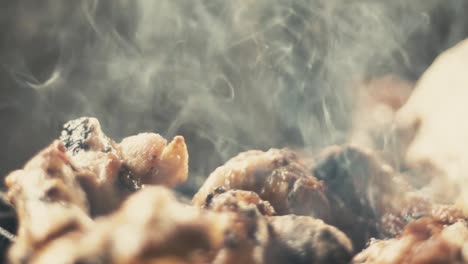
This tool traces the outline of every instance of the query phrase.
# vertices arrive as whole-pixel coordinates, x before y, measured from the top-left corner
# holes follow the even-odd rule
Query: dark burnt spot
[[[335,237],[330,230],[326,229],[321,229],[318,235],[319,241],[333,241],[334,243],[338,243]]]
[[[64,145],[67,150],[71,150],[74,155],[80,152],[89,150],[89,147],[86,142],[89,138],[91,133],[94,131],[94,127],[90,126],[89,122],[89,118],[82,118],[73,120],[66,123],[63,127],[60,138]]]
[[[106,146],[103,150],[104,153],[108,153],[111,152],[112,148],[110,146]]]
[[[228,248],[235,249],[239,247],[239,243],[240,243],[239,239],[236,233],[232,231],[226,230],[224,236],[224,245]]]
[[[59,174],[59,170],[57,168],[49,167],[48,167],[46,171],[49,176],[51,177],[55,177]]]
[[[205,206],[206,208],[210,207],[212,200],[214,196],[214,193],[209,193],[206,198],[205,202]]]
[[[218,187],[214,190],[215,195],[216,194],[220,194],[226,192],[226,189],[224,187],[220,186]]]
[[[318,159],[316,165],[313,170],[313,175],[326,184],[327,188],[327,197],[332,209],[333,224],[344,231],[352,240],[356,249],[361,249],[369,238],[377,236],[376,225],[377,217],[371,203],[368,198],[366,190],[369,187],[372,177],[376,177],[379,172],[374,170],[373,158],[357,148],[349,146],[344,146],[334,149]]]
[[[252,240],[257,241],[256,232],[257,234],[257,222],[258,214],[256,209],[254,208],[250,208],[239,212],[247,219],[246,223],[247,237]]]
[[[205,200],[205,204],[204,206],[205,208],[209,208],[211,206],[212,200],[216,195],[221,194],[227,191],[226,190],[224,187],[220,186],[216,188],[215,187],[214,191],[208,194]]]
[[[260,203],[257,206],[257,208],[260,212],[262,215],[266,215],[269,214],[269,213],[265,205],[266,204]]]
[[[134,177],[133,173],[127,166],[123,165],[120,169],[119,171],[118,178],[118,186],[123,190],[130,192],[134,192],[140,189],[141,189],[142,185],[141,180],[137,178]]]
[[[243,211],[242,210],[242,215],[246,216],[248,218],[252,219],[256,218],[257,214],[256,209],[252,208],[248,209],[247,209]]]
[[[283,157],[279,158],[278,158],[274,160],[273,161],[273,165],[276,167],[284,167],[289,165],[290,163],[290,162],[287,158]]]

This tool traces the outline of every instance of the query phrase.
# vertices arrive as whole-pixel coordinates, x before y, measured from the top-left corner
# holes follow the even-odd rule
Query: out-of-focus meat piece
[[[453,206],[445,205],[436,203],[419,192],[413,191],[402,175],[396,174],[391,168],[370,152],[353,146],[333,147],[326,149],[318,158],[314,170],[314,175],[325,182],[328,188],[327,196],[330,203],[332,217],[330,223],[346,233],[352,240],[356,250],[361,250],[370,238],[390,238],[399,235],[407,224],[422,217],[429,217],[449,223],[465,219],[464,215]]]
[[[452,263],[468,263],[468,256],[466,251],[468,238],[468,230],[464,222],[458,222],[448,226],[443,223],[430,218],[423,218],[411,223],[410,223],[400,237],[394,239],[373,241],[368,248],[354,257],[353,263],[377,264],[398,264],[403,263],[422,264],[431,263],[435,264]]]
[[[407,165],[422,182],[433,182],[428,189],[433,197],[442,202],[451,202],[458,198],[462,200],[461,205],[468,213],[468,197],[466,187],[468,164],[467,160],[468,154],[468,124],[465,120],[468,110],[467,100],[468,96],[468,49],[468,40],[464,40],[452,48],[439,55],[433,63],[423,74],[406,104],[401,108],[397,115],[397,126],[400,132],[400,138],[407,141],[408,148],[404,156]]]
[[[302,210],[309,207],[310,211],[306,212],[301,211],[300,213],[309,215],[324,219],[328,218],[329,209],[328,202],[325,196],[325,186],[319,181],[311,175],[310,171],[295,152],[285,149],[271,149],[265,152],[253,150],[242,153],[228,161],[225,165],[217,168],[207,179],[193,199],[194,204],[202,206],[205,203],[207,196],[217,188],[221,187],[227,190],[232,189],[246,190],[255,192],[259,195],[261,199],[268,201],[274,208],[278,214],[283,214],[296,213],[296,210]]]
[[[334,263],[349,263],[353,254],[353,249],[352,244],[348,237],[336,228],[326,224],[321,220],[306,216],[285,215],[287,216],[274,216],[269,218],[269,222],[272,227],[272,241],[268,250],[265,263],[315,263],[319,264]]]
[[[184,139],[182,136],[176,136],[170,144],[166,146],[167,141],[158,134],[150,133],[143,133],[135,136],[128,137],[122,140],[120,144],[123,162],[133,173],[135,178],[140,178],[142,183],[147,184],[160,184],[171,187],[185,181],[188,175],[188,154]]]
[[[207,197],[205,203],[203,207],[210,210],[218,212],[231,211],[235,211],[239,208],[244,208],[250,205],[254,205],[262,215],[271,216],[276,214],[273,207],[271,206],[269,202],[261,200],[261,198],[255,192],[238,190],[229,190],[227,191],[221,188],[217,188],[211,193]]]
[[[243,263],[247,264],[264,263],[265,250],[269,241],[269,232],[267,220],[258,211],[255,205],[246,203],[240,203],[239,207],[220,207],[216,212],[203,210],[178,203],[171,192],[161,187],[148,187],[133,195],[129,199],[120,210],[110,217],[99,220],[95,229],[91,230],[79,243],[79,250],[74,257],[73,261],[92,261],[103,259],[114,263],[143,263],[147,262],[166,263],[162,261],[169,259],[183,263],[208,263],[231,264]]]
[[[8,188],[7,199],[15,207],[19,221],[19,227],[17,237],[9,252],[9,258],[12,263],[21,263],[28,262],[39,249],[52,240],[69,233],[82,231],[88,228],[92,223],[91,219],[87,216],[88,207],[85,195],[75,177],[76,170],[70,162],[65,152],[65,147],[58,140],[42,151],[26,164],[23,170],[14,171],[6,177],[5,181]]]
[[[313,173],[320,179],[324,181],[328,188],[327,194],[332,212],[332,217],[329,223],[344,231],[353,241],[354,247],[358,250],[362,248],[370,237],[374,237],[378,235],[378,220],[386,210],[398,205],[398,198],[401,194],[408,190],[408,187],[393,174],[391,168],[380,161],[369,152],[352,146],[345,146],[341,147],[335,146],[327,149],[319,156]]]
[[[406,225],[418,219],[428,217],[446,224],[452,224],[458,221],[463,221],[467,218],[461,211],[452,205],[446,205],[434,203],[434,202],[418,193],[408,192],[410,193],[402,193],[400,197],[396,200],[400,201],[392,207],[387,208],[386,212],[380,218],[378,230],[382,237],[395,237],[402,233]]]
[[[178,202],[172,192],[162,187],[147,187],[129,197],[123,204],[121,208],[112,215],[98,219],[94,227],[81,236],[72,241],[70,237],[65,237],[44,248],[35,260],[39,263],[44,263],[55,255],[64,257],[63,263],[166,263],[162,260],[170,260],[174,263],[209,263],[213,257],[213,252],[222,247],[228,218],[224,215],[220,215],[203,211],[198,208]]]
[[[231,264],[242,263],[251,264],[264,263],[265,251],[269,242],[269,230],[267,221],[257,209],[257,207],[253,204],[242,204],[241,202],[240,207],[234,208],[233,207],[229,208],[225,207],[217,209],[222,210],[226,210],[227,219],[224,231],[224,243],[222,248],[217,253],[213,263],[218,264]]]
[[[204,208],[220,214],[224,213],[227,217],[224,233],[224,242],[223,246],[217,253],[213,263],[226,264],[244,263],[249,264],[264,263],[265,251],[269,242],[269,232],[267,220],[262,216],[274,214],[274,210],[268,202],[261,200],[257,194],[249,191],[235,190],[225,190],[221,188],[217,188],[211,193],[207,197]]]

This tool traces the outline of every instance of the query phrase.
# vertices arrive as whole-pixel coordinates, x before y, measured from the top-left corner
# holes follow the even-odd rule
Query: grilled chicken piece
[[[162,187],[148,187],[130,196],[123,204],[121,208],[111,215],[97,219],[95,225],[90,229],[75,236],[68,236],[58,237],[53,241],[38,250],[36,256],[30,263],[209,263],[213,258],[213,253],[222,246],[225,227],[227,217],[212,213],[204,212],[197,208],[178,202],[172,192]]]
[[[410,263],[414,264],[437,263],[468,263],[468,256],[466,251],[468,238],[468,230],[465,222],[457,222],[448,226],[444,223],[431,218],[423,218],[409,224],[398,238],[386,240],[376,240],[371,243],[369,247],[354,257],[353,263],[372,264],[389,264]]]
[[[138,263],[154,259],[171,257],[181,260],[188,260],[200,251],[204,252],[204,255],[209,256],[208,252],[219,247],[222,242],[223,220],[211,214],[206,214],[194,207],[178,202],[172,192],[162,187],[148,187],[131,196],[118,211],[109,217],[99,220],[95,229],[87,234],[81,241],[82,249],[77,256],[78,260],[100,259],[104,256],[108,257],[111,263]]]
[[[126,196],[134,190],[135,181],[127,175],[131,174],[122,164],[120,152],[120,147],[103,133],[99,121],[94,118],[83,117],[75,120],[70,121],[64,125],[60,139],[67,149],[67,153],[71,158],[76,166],[83,170],[77,177],[86,192],[90,202],[91,215],[95,216],[109,213],[116,208]]]
[[[188,173],[188,154],[183,137],[177,135],[172,142],[166,146],[167,141],[158,134],[150,133],[144,133],[124,138],[119,145],[105,135],[102,131],[99,121],[95,118],[83,117],[69,122],[65,125],[60,138],[67,148],[67,152],[77,166],[83,169],[87,173],[81,173],[78,178],[81,184],[90,198],[91,204],[91,212],[93,216],[107,214],[119,206],[123,199],[133,192],[141,188],[143,184],[159,184],[172,187],[186,180]]]
[[[261,198],[254,192],[239,190],[229,190],[227,191],[220,187],[216,189],[211,193],[207,197],[205,203],[203,207],[210,210],[218,212],[229,211],[234,211],[240,208],[244,208],[250,205],[254,205],[261,214],[267,216],[271,216],[276,214],[274,209],[269,202],[261,200]]]
[[[205,209],[180,203],[171,191],[163,187],[147,187],[132,195],[122,204],[121,208],[108,216],[98,218],[94,223],[88,215],[87,197],[81,187],[84,175],[96,175],[94,171],[88,168],[81,168],[73,164],[61,142],[57,141],[26,164],[23,170],[14,172],[7,177],[8,198],[18,212],[20,229],[17,238],[9,252],[10,263],[84,263],[95,262],[118,263],[217,263],[221,264],[238,263],[280,263],[284,260],[277,256],[278,252],[287,253],[299,261],[336,261],[340,263],[351,249],[345,236],[335,229],[309,217],[294,217],[274,218],[275,211],[267,201],[263,201],[257,193],[249,191],[216,189],[205,201]],[[313,188],[300,181],[309,179],[305,177],[296,180],[290,189],[297,192],[302,188]],[[291,240],[298,235],[301,229],[304,233],[296,244]],[[280,168],[286,175],[291,172]]]
[[[322,182],[313,177],[307,167],[297,154],[290,150],[284,149],[271,149],[266,152],[255,150],[242,153],[228,161],[225,165],[217,168],[208,178],[196,194],[193,199],[194,204],[201,206],[205,203],[206,199],[211,192],[220,187],[226,190],[234,189],[252,191],[258,194],[260,198],[269,202],[280,215],[293,213],[308,215],[324,219],[329,219],[329,205],[325,195],[325,187]]]
[[[269,232],[267,220],[258,212],[255,206],[246,205],[239,207],[234,211],[226,211],[222,210],[215,212],[204,211],[196,207],[182,204],[176,200],[172,192],[162,187],[148,187],[130,196],[120,209],[110,216],[99,218],[91,227],[58,234],[43,244],[28,249],[35,254],[28,256],[28,263],[92,263],[96,262],[117,263],[171,263],[165,261],[172,261],[176,263],[262,263],[269,240]]]
[[[171,187],[176,185],[186,180],[188,173],[188,153],[183,136],[177,136],[167,145],[167,140],[157,134],[151,133],[143,133],[125,138],[118,144],[107,137],[102,131],[98,120],[94,118],[85,117],[68,122],[64,127],[61,138],[76,164],[81,167],[90,169],[97,174],[99,182],[113,182],[118,175],[121,166],[130,172],[134,182],[140,184],[159,184]]]
[[[277,216],[269,217],[269,222],[272,227],[272,242],[268,251],[267,258],[265,263],[311,263],[323,264],[332,263],[349,263],[353,255],[353,249],[352,244],[348,237],[336,228],[326,224],[321,220],[306,216],[285,215],[287,216]]]
[[[41,248],[56,238],[83,231],[92,226],[92,220],[87,216],[88,206],[85,194],[82,190],[75,176],[76,171],[65,152],[64,146],[60,142],[56,141],[48,147],[42,151],[26,164],[22,170],[15,171],[8,175],[5,180],[8,188],[7,200],[15,207],[19,221],[19,227],[16,239],[9,251],[9,258],[11,263],[21,263],[30,262]]]
[[[204,208],[218,212],[235,212],[232,216],[236,220],[234,226],[246,227],[244,223],[251,223],[249,228],[240,232],[231,231],[227,236],[235,239],[238,248],[230,249],[231,253],[218,263],[326,263],[349,263],[353,252],[351,242],[344,233],[333,227],[326,224],[321,220],[306,216],[287,215],[283,216],[274,216],[274,209],[265,201],[261,200],[257,194],[249,191],[235,190],[226,191],[218,187],[207,199]],[[261,212],[266,218],[268,223],[268,234],[265,233],[265,220],[257,213]],[[250,239],[245,237],[246,231],[251,233],[256,230],[256,235],[250,235]],[[228,249],[232,243],[232,239],[228,239],[225,244]],[[256,258],[252,257],[255,247],[258,252]],[[259,245],[255,246],[255,240]]]
[[[83,117],[75,120],[70,121],[64,125],[60,138],[67,149],[67,153],[71,156],[74,162],[78,167],[87,169],[95,173],[97,177],[95,181],[99,184],[102,183],[115,182],[121,165],[120,162],[120,153],[119,148],[116,143],[106,136],[101,129],[99,121],[94,118]]]
[[[227,219],[224,231],[224,243],[222,248],[217,253],[213,263],[218,264],[234,264],[238,263],[253,264],[265,263],[264,259],[269,241],[269,230],[267,221],[257,209],[256,204],[249,204],[239,203],[240,207],[227,207],[217,208],[221,212],[225,212]]]
[[[213,263],[218,264],[229,264],[242,263],[249,264],[264,263],[265,251],[269,243],[270,239],[268,224],[264,215],[274,215],[274,210],[268,202],[261,200],[257,194],[249,191],[235,190],[226,190],[218,188],[209,194],[203,207],[211,211],[227,216],[224,234],[224,241],[223,246],[217,253]]]

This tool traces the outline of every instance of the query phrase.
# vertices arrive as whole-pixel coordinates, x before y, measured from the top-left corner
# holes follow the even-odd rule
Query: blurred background
[[[191,194],[209,172],[240,151],[278,147],[318,149],[326,145],[347,141],[349,133],[356,83],[392,74],[402,80],[415,81],[439,53],[468,35],[468,0],[290,0],[196,1],[186,0],[87,0],[73,1],[51,0],[0,0],[0,176],[18,168],[36,152],[58,137],[63,122],[82,116],[94,116],[100,120],[104,131],[117,141],[126,136],[147,131],[157,132],[168,138],[180,134],[186,138],[190,155],[190,181],[179,188],[187,194]]]

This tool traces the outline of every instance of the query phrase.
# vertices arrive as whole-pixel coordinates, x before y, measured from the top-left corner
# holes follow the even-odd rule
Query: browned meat
[[[108,213],[115,209],[127,195],[141,188],[142,184],[160,184],[172,187],[186,180],[188,173],[188,154],[183,137],[178,136],[166,147],[167,141],[158,134],[150,133],[144,133],[126,138],[119,144],[115,143],[102,132],[99,121],[94,118],[84,117],[79,119],[73,120],[64,125],[61,137],[73,162],[84,171],[78,175],[78,179],[90,198],[91,211],[92,215],[98,215]]]
[[[213,253],[222,246],[227,220],[223,215],[202,212],[200,209],[177,202],[172,192],[162,187],[148,187],[134,194],[124,203],[120,209],[110,216],[99,218],[93,226],[87,230],[72,235],[58,236],[53,240],[39,248],[34,248],[34,256],[28,259],[28,263],[172,263],[207,263],[213,259]]]
[[[465,222],[459,222],[446,226],[444,223],[431,218],[423,218],[409,224],[398,238],[386,240],[377,240],[372,242],[368,248],[354,257],[353,263],[377,264],[398,264],[402,263],[421,264],[468,263],[468,256],[466,252],[468,237],[468,230]]]
[[[29,262],[37,252],[50,242],[60,237],[84,231],[91,226],[92,220],[87,216],[88,206],[86,198],[75,176],[77,170],[71,163],[65,152],[65,148],[60,142],[56,141],[29,161],[22,170],[15,171],[6,177],[6,184],[8,188],[7,199],[15,206],[19,221],[19,226],[17,237],[9,252],[10,263],[22,263]]]
[[[389,259],[395,263],[409,259],[415,263],[443,263],[447,261],[464,261],[463,253],[464,241],[468,239],[464,215],[452,205],[440,205],[412,189],[399,174],[370,152],[353,146],[332,147],[325,150],[314,163],[290,150],[249,151],[238,155],[212,173],[193,199],[195,206],[183,204],[166,187],[149,187],[145,184],[158,184],[173,187],[187,177],[188,154],[183,138],[177,137],[170,143],[157,134],[145,133],[125,138],[119,145],[104,135],[97,120],[92,118],[84,118],[67,123],[61,138],[62,142],[56,141],[26,164],[23,170],[13,172],[6,179],[8,190],[7,200],[16,208],[19,219],[18,237],[9,251],[10,263],[213,263],[217,264],[298,263],[349,263],[353,255],[353,248],[361,250],[370,238],[392,238],[375,242],[354,259],[355,263],[382,263],[382,255],[393,254]],[[436,253],[423,256],[418,252],[420,248],[444,253]],[[450,235],[458,236],[453,243],[447,240]],[[93,221],[92,216],[110,213]]]
[[[272,227],[272,242],[267,254],[266,263],[315,263],[319,264],[336,263],[349,263],[353,255],[353,249],[352,244],[348,237],[336,228],[326,224],[321,220],[306,216],[285,215],[287,216],[274,216],[269,218],[269,222]]]
[[[394,237],[399,235],[403,231],[405,226],[413,221],[421,218],[428,217],[446,224],[452,224],[458,221],[464,221],[466,217],[461,210],[452,205],[446,205],[435,203],[420,194],[411,192],[409,193],[402,193],[399,202],[398,207],[388,208],[379,221],[379,230],[382,237]]]
[[[263,215],[270,215],[274,214],[274,210],[268,202],[261,200],[257,194],[249,191],[233,190],[227,191],[221,188],[216,188],[214,192],[209,194],[203,207],[219,214],[224,214],[226,218],[226,223],[224,233],[224,243],[222,248],[217,252],[213,263],[226,264],[244,263],[249,264],[264,263],[265,251],[270,241],[270,235],[267,221]]]
[[[306,248],[306,244],[297,246],[305,247],[292,249],[293,245],[286,244],[288,240],[296,234],[291,234],[288,238],[288,227],[282,229],[277,232],[271,229],[266,218],[259,213],[255,204],[240,203],[238,207],[218,207],[214,213],[214,208],[208,211],[179,203],[170,191],[161,187],[148,187],[131,196],[118,211],[107,217],[98,219],[94,227],[80,235],[60,237],[50,243],[34,256],[33,263],[46,263],[51,260],[62,263],[93,263],[97,262],[116,263],[208,263],[230,264],[283,263],[270,261],[273,251],[292,252],[299,258],[302,250],[306,250],[311,256],[317,248]],[[301,228],[308,228],[312,231],[307,233],[309,239],[314,242],[322,237],[313,236],[312,229],[330,229],[330,233],[323,234],[325,239],[329,239],[328,243],[333,243],[337,238],[341,243],[343,234],[336,234],[335,228],[327,227],[321,222],[300,220],[292,225],[303,223]],[[273,244],[270,232],[274,232],[275,242]],[[243,197],[247,197],[247,192],[243,192]],[[336,255],[341,254],[338,248]],[[330,253],[325,249],[324,254]],[[333,246],[329,250],[336,250]],[[276,218],[275,223],[280,220]]]
[[[142,134],[134,137],[147,142],[142,146],[131,140],[126,140],[122,147],[104,135],[97,120],[93,118],[83,118],[66,123],[61,138],[62,142],[56,141],[29,161],[23,169],[11,173],[5,180],[8,188],[7,199],[15,207],[19,221],[19,227],[16,241],[9,252],[9,258],[12,263],[36,262],[39,258],[38,263],[50,263],[47,247],[63,249],[69,245],[72,249],[89,228],[95,230],[91,216],[107,213],[116,208],[127,196],[142,187],[141,182],[146,183],[165,184],[172,186],[186,179],[188,157],[183,137],[176,137],[172,143],[167,146],[164,144],[151,175],[144,175],[132,170],[130,159],[136,162],[153,159],[153,153],[138,150],[154,147],[146,140],[147,136],[155,138],[155,134]],[[127,152],[125,158],[122,158],[122,149],[134,149],[134,156]],[[64,251],[58,255],[68,259],[68,252]],[[63,239],[64,243],[56,242]],[[48,257],[41,258],[42,254]]]
[[[253,204],[244,204],[240,203],[241,207],[233,208],[224,207],[219,209],[224,211],[227,217],[224,233],[224,243],[222,248],[217,253],[213,263],[220,264],[228,264],[243,263],[250,264],[265,263],[264,261],[265,251],[269,242],[269,233],[268,224],[266,220],[257,209],[257,207]]]
[[[274,209],[269,202],[261,200],[261,198],[255,192],[238,190],[229,190],[227,191],[221,188],[218,188],[208,195],[203,207],[210,210],[218,212],[231,211],[235,211],[239,208],[244,208],[250,205],[254,205],[262,215],[271,216],[276,214]]]
[[[204,213],[198,209],[178,202],[172,192],[162,187],[148,187],[131,196],[116,213],[106,218],[98,220],[95,228],[86,234],[80,241],[80,249],[75,256],[75,261],[85,261],[106,259],[111,263],[139,263],[153,259],[168,258],[173,258],[180,261],[203,257],[207,260],[210,255],[209,252],[219,248],[223,240],[224,220],[216,215]]]
[[[268,201],[280,215],[292,213],[305,214],[324,219],[328,219],[329,215],[329,207],[328,202],[325,196],[325,187],[322,182],[313,177],[307,167],[297,154],[290,150],[284,149],[271,149],[268,151],[249,151],[242,153],[228,161],[225,165],[217,168],[207,179],[193,199],[194,204],[202,206],[204,204],[209,194],[219,187],[227,190],[234,189],[244,190],[256,192],[262,199]]]
[[[76,164],[81,167],[90,169],[97,174],[99,182],[103,182],[114,181],[120,169],[120,163],[130,172],[134,181],[140,184],[160,184],[172,187],[186,180],[188,172],[188,155],[186,146],[183,137],[177,135],[172,142],[168,145],[166,140],[157,134],[151,133],[142,133],[137,135],[124,138],[120,144],[115,143],[104,134],[97,119],[85,117],[68,122],[64,127],[61,138]]]
[[[213,193],[209,195],[204,208],[218,212],[233,212],[230,218],[235,220],[232,226],[241,228],[231,228],[225,237],[230,238],[225,241],[225,249],[221,250],[220,255],[224,255],[223,252],[230,252],[219,263],[313,263],[349,263],[353,252],[351,242],[344,233],[320,220],[305,216],[288,215],[284,216],[271,216],[275,213],[267,201],[262,201],[256,193],[248,191],[234,190],[226,191],[218,187]],[[260,212],[266,216],[269,228],[268,235],[265,231],[265,219],[258,214]],[[253,234],[246,237],[249,233]]]
[[[398,201],[401,194],[406,192],[409,188],[392,172],[391,168],[380,161],[373,155],[369,152],[352,146],[345,146],[341,147],[335,146],[327,149],[318,157],[316,165],[314,169],[314,174],[320,179],[324,181],[328,188],[327,194],[332,212],[332,219],[329,224],[334,225],[345,232],[351,238],[356,249],[360,250],[371,237],[379,236],[379,219],[387,210],[400,205]]]
[[[119,146],[109,138],[102,131],[98,119],[83,117],[69,122],[65,124],[60,138],[67,149],[67,152],[77,167],[82,168],[82,172],[77,177],[89,197],[91,213],[93,215],[99,215],[108,213],[117,208],[121,201],[133,190],[132,188],[136,180],[127,176],[131,174],[122,164]],[[136,188],[140,188],[141,184],[137,184]]]

